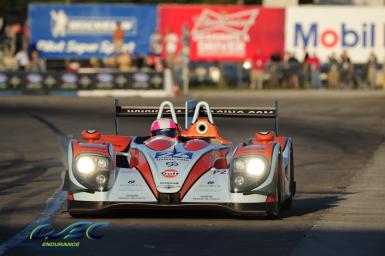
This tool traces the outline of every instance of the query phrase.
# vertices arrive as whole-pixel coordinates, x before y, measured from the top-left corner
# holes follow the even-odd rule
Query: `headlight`
[[[77,158],[76,163],[76,168],[79,173],[85,175],[89,175],[95,172],[96,171],[108,171],[109,169],[109,159],[103,156],[93,155],[82,155]]]
[[[242,159],[237,159],[236,161],[235,159],[234,165],[235,169],[240,170],[241,170],[245,169],[246,165],[246,161]]]
[[[246,172],[251,175],[255,176],[259,176],[263,175],[266,170],[266,163],[260,158],[254,158],[247,161]]]
[[[77,160],[76,167],[79,172],[83,174],[89,174],[95,171],[95,164],[93,160],[93,159],[90,158],[92,157],[84,156],[83,157],[79,157]]]
[[[264,157],[260,155],[246,155],[235,159],[230,166],[230,181],[231,191],[239,193],[242,192],[249,192],[260,185],[265,181],[268,176],[270,172],[270,166],[268,160]]]
[[[97,164],[98,168],[104,169],[107,168],[108,164],[108,163],[107,159],[103,158],[99,158],[98,160],[97,158]]]
[[[108,189],[109,183],[110,174],[111,160],[107,157],[103,155],[92,154],[88,154],[84,153],[76,158],[74,165],[74,174],[77,180],[84,186],[89,189],[94,190],[104,191]]]

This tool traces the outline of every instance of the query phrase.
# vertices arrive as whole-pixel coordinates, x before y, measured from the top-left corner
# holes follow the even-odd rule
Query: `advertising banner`
[[[285,47],[286,51],[294,52],[299,57],[303,57],[305,47],[310,53],[316,52],[323,61],[326,61],[331,54],[335,53],[338,58],[343,50],[347,51],[353,62],[366,62],[369,56],[372,51],[376,53],[378,58],[383,58],[384,54],[384,27],[385,21],[384,8],[356,7],[289,7],[286,12]]]
[[[163,54],[166,55],[173,52],[176,47],[175,55],[180,54],[183,45],[190,44],[190,59],[194,61],[242,61],[253,57],[259,48],[265,56],[278,52],[282,55],[284,47],[284,9],[265,8],[254,6],[247,6],[191,5],[161,5],[159,8],[159,21],[160,31],[163,36],[164,40]]]
[[[140,71],[134,72],[92,73],[81,74],[65,72],[9,72],[3,71],[5,72],[0,72],[0,91],[20,90],[26,93],[36,92],[43,93],[43,92],[47,93],[54,90],[59,91],[95,90],[114,90],[118,89],[127,90],[164,90],[164,81],[162,72],[144,72]]]
[[[38,50],[41,57],[50,58],[71,58],[84,59],[92,57],[100,58],[112,55],[114,52],[113,34],[119,22],[124,35],[124,41],[121,50],[136,54],[147,54],[150,49],[150,38],[156,29],[157,23],[157,7],[153,5],[108,4],[78,4],[74,5],[56,4],[29,4],[28,16],[30,29],[30,48]]]

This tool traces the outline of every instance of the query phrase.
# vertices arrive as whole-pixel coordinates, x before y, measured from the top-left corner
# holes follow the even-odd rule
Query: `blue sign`
[[[124,41],[121,47],[121,52],[129,51],[132,54],[148,54],[150,50],[150,37],[155,32],[157,25],[157,5],[110,4],[78,4],[74,5],[56,4],[29,4],[28,16],[30,27],[30,46],[39,51],[39,56],[47,58],[72,58],[85,59],[93,57],[101,58],[113,55],[115,50],[113,39],[113,34],[116,29],[118,22],[124,33]]]
[[[192,159],[193,153],[187,152],[157,152],[155,156],[156,159],[162,158],[166,158],[183,159]]]

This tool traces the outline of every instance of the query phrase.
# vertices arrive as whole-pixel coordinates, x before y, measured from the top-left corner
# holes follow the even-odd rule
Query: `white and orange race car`
[[[294,174],[292,137],[278,137],[278,102],[271,108],[234,108],[210,107],[207,102],[191,100],[186,102],[185,107],[174,107],[171,102],[165,101],[158,107],[140,107],[122,106],[115,100],[115,115],[116,135],[106,135],[94,130],[87,130],[82,132],[83,141],[71,140],[68,149],[68,171],[66,172],[63,189],[68,192],[68,212],[73,216],[105,213],[115,209],[165,209],[169,210],[188,209],[200,209],[223,210],[235,215],[246,216],[265,215],[278,216],[282,209],[290,207],[296,188]],[[275,131],[257,132],[249,139],[235,147],[228,140],[221,137],[212,117],[249,118],[275,118]],[[118,135],[119,118],[128,116],[135,117],[155,117],[159,120],[168,115],[178,128],[178,136],[171,137],[160,134],[152,136],[126,136]],[[185,126],[183,130],[178,123],[177,116],[185,116]]]

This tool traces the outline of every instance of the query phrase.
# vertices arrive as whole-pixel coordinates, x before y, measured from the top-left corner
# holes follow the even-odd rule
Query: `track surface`
[[[255,219],[251,220],[237,219],[215,213],[170,213],[156,214],[145,212],[120,214],[101,219],[79,219],[110,222],[110,226],[104,230],[104,237],[97,241],[82,239],[80,249],[71,251],[71,255],[102,255],[123,253],[127,255],[210,255],[288,255],[299,246],[308,232],[320,219],[323,215],[341,203],[355,177],[365,171],[368,162],[385,139],[385,94],[381,92],[275,92],[227,94],[197,95],[201,99],[207,98],[212,106],[256,106],[272,104],[277,96],[281,101],[281,134],[294,137],[296,177],[298,193],[292,210],[285,213],[281,220]],[[4,97],[0,99],[0,232],[0,242],[5,242],[39,216],[47,201],[60,186],[63,167],[62,141],[58,140],[60,130],[69,137],[79,138],[81,129],[97,129],[105,133],[113,133],[113,98],[86,99],[67,97],[37,97]],[[273,124],[259,121],[218,119],[217,123],[223,136],[240,142],[251,136],[255,130],[265,130]],[[53,251],[26,247],[21,244],[6,251],[6,255],[68,255],[69,251]],[[128,119],[122,122],[122,133],[147,134],[151,120],[142,118],[139,122]],[[58,229],[80,220],[69,217],[64,207],[51,218],[54,227]],[[123,103],[135,105],[158,105],[161,99],[122,99]],[[364,229],[344,231],[369,236],[372,231]],[[377,231],[375,235],[385,241],[385,230]],[[173,100],[178,105],[183,105],[183,97]],[[384,255],[383,250],[370,252],[374,255]]]

